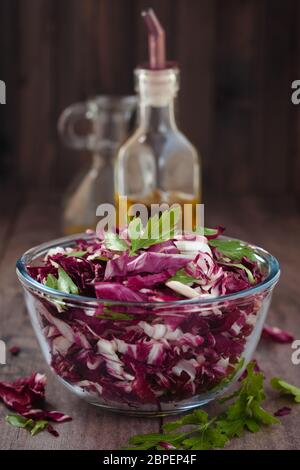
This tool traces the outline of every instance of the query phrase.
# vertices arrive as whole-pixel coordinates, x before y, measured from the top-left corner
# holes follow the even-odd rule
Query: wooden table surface
[[[121,416],[104,412],[74,396],[61,385],[50,371],[43,359],[29,321],[23,300],[22,293],[15,274],[15,261],[26,249],[60,235],[59,224],[59,206],[56,198],[44,202],[38,197],[24,199],[6,196],[1,198],[0,209],[0,339],[4,340],[8,346],[17,345],[21,347],[21,354],[17,357],[8,356],[6,366],[0,365],[0,380],[12,380],[35,371],[46,373],[48,381],[47,390],[48,401],[56,409],[62,410],[73,417],[74,421],[56,426],[61,435],[57,439],[44,431],[33,438],[24,430],[11,427],[5,423],[4,418],[8,410],[0,404],[0,449],[116,449],[125,444],[130,436],[138,433],[159,431],[161,419],[140,419]],[[282,267],[282,275],[275,292],[269,314],[268,323],[285,328],[293,332],[296,338],[300,339],[300,294],[299,275],[300,247],[300,216],[294,203],[288,200],[267,200],[245,199],[224,203],[210,202],[206,203],[206,225],[221,224],[227,226],[229,235],[247,240],[264,247],[278,257]],[[294,405],[291,415],[282,418],[282,425],[268,428],[256,434],[247,433],[241,438],[232,440],[227,449],[300,449],[300,405]],[[291,361],[292,346],[272,343],[261,340],[255,356],[268,378],[278,375],[300,386],[300,366],[293,365]],[[266,406],[272,411],[290,403],[287,399],[279,398],[271,391]],[[204,408],[211,412],[217,410],[217,405],[212,404]]]

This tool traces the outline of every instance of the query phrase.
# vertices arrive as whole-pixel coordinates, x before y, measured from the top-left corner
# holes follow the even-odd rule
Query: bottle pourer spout
[[[146,24],[148,32],[149,63],[150,69],[164,69],[166,66],[166,61],[165,38],[165,32],[153,10],[154,9],[150,9],[143,11],[142,14]]]

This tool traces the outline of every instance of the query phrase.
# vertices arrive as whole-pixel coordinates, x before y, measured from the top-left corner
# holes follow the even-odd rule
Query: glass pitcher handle
[[[59,118],[58,125],[58,129],[61,137],[64,143],[69,147],[76,149],[89,149],[91,146],[91,140],[96,137],[91,133],[81,135],[76,132],[76,126],[79,122],[88,121],[93,124],[94,118],[93,113],[88,107],[86,103],[77,103],[70,106],[63,111]]]

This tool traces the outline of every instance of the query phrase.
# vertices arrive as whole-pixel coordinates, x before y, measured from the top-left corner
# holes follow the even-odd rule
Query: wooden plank
[[[258,190],[262,194],[281,194],[289,192],[291,162],[293,158],[290,146],[291,130],[291,83],[294,78],[292,74],[292,63],[295,56],[294,32],[298,29],[295,19],[296,9],[296,3],[292,1],[281,2],[280,0],[268,0],[258,3],[259,11],[259,23],[257,29],[257,34],[260,39],[260,44],[257,44],[257,56],[255,81],[257,85],[257,96],[255,112],[255,122],[254,145],[252,155],[251,178],[253,182],[252,189]]]
[[[214,191],[239,193],[249,191],[255,187],[256,181],[251,179],[249,169],[252,164],[253,150],[252,146],[254,123],[254,112],[253,107],[256,91],[255,71],[254,64],[257,31],[256,27],[258,11],[257,2],[251,1],[230,0],[225,2],[218,1],[216,7],[215,69],[215,123],[213,139],[213,149],[209,172],[209,183]]]
[[[95,72],[96,56],[95,22],[96,0],[88,0],[84,2],[80,0],[66,0],[55,4],[55,21],[57,32],[54,42],[55,56],[55,69],[56,97],[55,116],[51,125],[56,132],[58,119],[63,110],[74,103],[85,100],[97,93],[98,78]],[[90,162],[90,156],[85,152],[66,148],[59,137],[57,147],[57,156],[55,172],[53,176],[55,187],[64,188],[71,183],[74,176],[83,165],[88,166]]]
[[[111,2],[100,0],[90,0],[83,2],[79,0],[68,0],[57,4],[57,23],[58,33],[55,47],[58,56],[57,65],[58,86],[57,95],[58,104],[56,119],[65,107],[75,102],[84,100],[95,95],[108,94],[131,94],[133,90],[133,56],[134,52],[133,33],[132,2],[125,2],[118,0]],[[70,182],[80,167],[89,164],[90,156],[89,152],[69,150],[65,148],[60,144],[55,178],[59,187],[63,187]],[[56,121],[52,124],[56,127]]]
[[[94,27],[96,44],[97,44],[97,55],[95,65],[95,70],[99,78],[99,92],[105,94],[127,94],[132,92],[133,82],[132,74],[134,66],[133,62],[134,54],[134,45],[133,40],[134,36],[133,13],[133,1],[127,2],[120,0],[112,2],[102,1],[95,3],[97,4]]]
[[[292,332],[296,338],[300,338],[299,308],[298,263],[300,256],[299,238],[300,234],[299,214],[296,206],[292,199],[272,198],[267,199],[253,198],[244,198],[211,202],[209,214],[206,221],[208,225],[215,224],[217,220],[226,225],[228,230],[227,235],[240,238],[263,247],[268,250],[277,257],[281,265],[282,272],[280,280],[275,290],[267,321],[271,325],[275,325]],[[293,406],[291,415],[281,421],[281,426],[263,430],[256,434],[247,433],[242,439],[234,439],[227,448],[232,449],[298,449],[300,445],[299,421],[300,415],[299,407]],[[291,383],[299,384],[299,366],[292,365],[291,358],[292,350],[290,346],[261,340],[257,350],[255,356],[266,376],[266,382],[273,376],[279,376]],[[281,407],[290,405],[290,401],[279,397],[267,385],[268,397],[266,408],[275,411]],[[212,404],[208,409],[213,413],[217,412],[219,406]],[[284,219],[284,230],[282,225]]]
[[[214,58],[215,36],[215,16],[216,12],[215,1],[207,0],[201,2],[180,0],[176,12],[176,33],[172,39],[177,43],[177,49],[175,59],[178,60],[181,72],[179,98],[179,119],[180,127],[191,140],[202,156],[202,161],[204,174],[202,178],[204,186],[208,189],[216,172],[212,156],[212,139],[214,112]],[[204,201],[205,199],[205,188],[204,190]]]
[[[20,111],[18,117],[19,122],[18,147],[18,167],[22,180],[29,188],[33,186],[40,187],[49,186],[54,172],[56,137],[56,130],[53,126],[53,107],[55,102],[54,91],[55,80],[53,66],[53,51],[52,44],[55,31],[53,20],[53,9],[55,4],[49,0],[32,0],[30,7],[24,2],[19,2],[17,23],[19,30],[19,73],[21,78],[18,99],[20,103]]]
[[[10,190],[6,187],[6,199],[0,198],[0,266],[7,246],[7,241],[10,237],[11,233],[14,229],[15,222],[20,208],[20,196],[16,193],[12,194]]]
[[[32,439],[26,431],[22,431],[5,424],[4,417],[7,413],[7,409],[0,405],[0,431],[1,439],[0,448],[5,449],[116,449],[125,444],[129,436],[133,434],[147,432],[157,432],[159,428],[158,420],[149,420],[133,418],[106,413],[80,400],[65,389],[52,374],[44,361],[34,336],[24,304],[22,293],[15,274],[15,263],[17,258],[27,249],[34,245],[58,236],[59,232],[56,222],[59,218],[59,206],[56,199],[43,202],[36,201],[31,202],[23,208],[16,222],[14,232],[9,235],[6,244],[6,250],[0,268],[0,299],[1,311],[0,338],[6,342],[8,347],[18,345],[22,348],[19,357],[8,357],[8,362],[6,366],[0,366],[0,380],[12,380],[19,376],[27,375],[34,371],[46,373],[48,378],[47,397],[52,406],[69,414],[73,417],[73,421],[56,427],[61,435],[57,439],[45,432]]]
[[[300,183],[299,185],[300,177],[300,116],[299,109],[300,105],[294,105],[290,100],[290,160],[291,166],[288,174],[289,180],[289,190],[295,194],[299,205],[300,203]],[[298,1],[294,0],[293,7],[294,15],[293,13],[292,37],[293,45],[292,49],[293,53],[291,82],[295,80],[299,80],[300,74],[300,34],[298,26],[300,18],[300,5]],[[291,88],[289,92],[292,92]]]
[[[6,87],[6,104],[0,106],[0,185],[4,185],[4,180],[8,178],[13,178],[15,182],[17,177],[15,165],[16,157],[16,143],[14,137],[17,133],[17,128],[16,117],[19,108],[16,93],[18,77],[18,52],[16,46],[18,35],[14,28],[17,10],[17,0],[3,0],[0,4],[0,35],[1,43],[0,66],[0,80],[4,80]],[[11,61],[12,55],[15,60]]]
[[[299,43],[297,23],[299,9],[297,0],[281,1],[237,0],[219,1],[156,0],[152,3],[166,29],[168,57],[180,60],[182,72],[179,113],[183,129],[203,154],[206,187],[213,191],[249,192],[254,190],[271,193],[298,192],[299,159],[297,122],[297,110],[290,104],[290,86],[299,69]],[[7,54],[1,54],[1,63],[8,75],[9,104],[6,108],[8,114],[6,132],[10,145],[17,148],[16,156],[10,158],[11,150],[6,154],[5,165],[14,175],[18,172],[25,187],[65,186],[81,163],[87,159],[85,154],[81,155],[58,147],[56,127],[58,116],[67,105],[97,93],[127,93],[132,91],[132,72],[135,65],[146,59],[146,33],[140,14],[141,9],[148,6],[147,0],[113,0],[63,0],[32,0],[29,6],[18,0],[2,0],[1,5],[1,42]]]

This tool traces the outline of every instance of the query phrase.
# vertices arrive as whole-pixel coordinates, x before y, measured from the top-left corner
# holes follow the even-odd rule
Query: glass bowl
[[[17,262],[17,275],[24,289],[26,304],[34,330],[46,361],[62,383],[76,395],[101,408],[133,415],[148,416],[161,416],[182,412],[205,404],[226,392],[233,382],[237,380],[252,357],[260,337],[270,303],[273,289],[279,278],[280,272],[278,261],[262,248],[254,247],[256,257],[265,273],[264,282],[240,292],[209,299],[190,299],[174,302],[129,303],[102,300],[70,294],[66,294],[40,284],[27,273],[26,265],[37,265],[50,249],[59,246],[65,247],[74,245],[78,238],[90,239],[91,235],[78,234],[49,242],[30,249]]]

